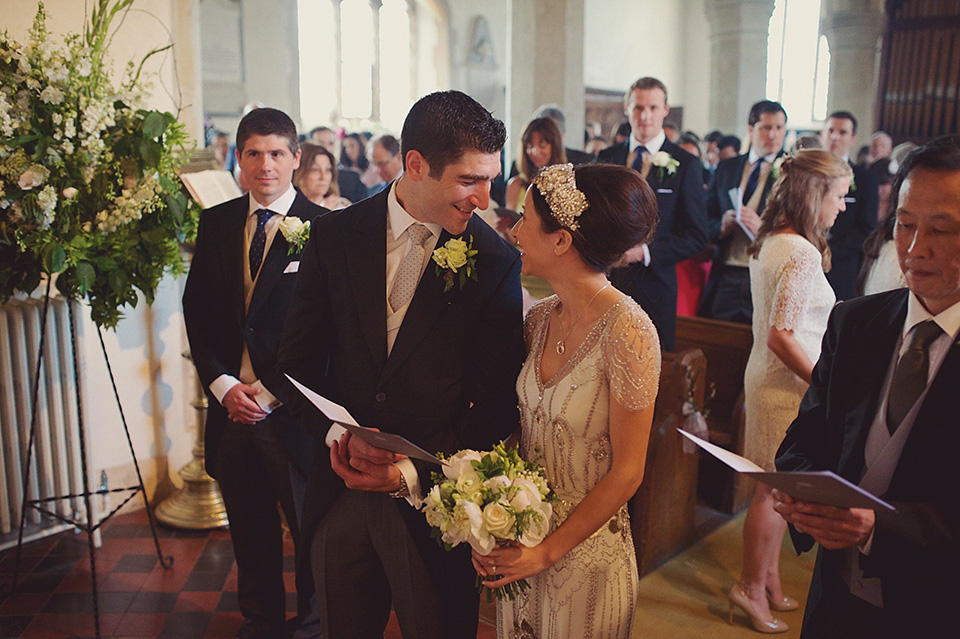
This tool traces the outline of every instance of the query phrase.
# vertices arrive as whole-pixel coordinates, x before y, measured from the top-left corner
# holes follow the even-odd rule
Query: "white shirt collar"
[[[756,152],[754,148],[750,148],[748,155],[748,162],[751,166],[756,163],[761,156]],[[771,164],[776,158],[779,152],[774,152],[765,156],[762,156],[765,161]]]
[[[387,200],[388,218],[388,225],[393,237],[394,241],[398,240],[408,227],[415,223],[420,223],[427,227],[435,238],[439,238],[442,228],[440,224],[436,223],[428,223],[417,220],[406,211],[399,202],[396,196],[396,189],[398,182],[394,181],[390,187]]]
[[[661,128],[661,131],[649,141],[645,144],[642,144],[651,155],[658,153],[666,139],[665,133]],[[629,140],[629,151],[634,152],[641,144],[631,133]]]
[[[903,333],[904,340],[912,328],[921,322],[933,319],[943,331],[953,339],[960,333],[960,301],[933,317],[911,290],[909,294],[906,320],[904,324]]]
[[[261,209],[267,209],[276,215],[285,216],[289,211],[293,204],[296,197],[296,191],[291,183],[284,193],[268,205],[265,206],[257,202],[252,193],[249,194],[248,211],[248,216],[254,214]]]

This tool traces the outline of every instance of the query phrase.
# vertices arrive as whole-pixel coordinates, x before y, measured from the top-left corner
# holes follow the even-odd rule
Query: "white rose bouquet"
[[[449,240],[441,247],[435,249],[433,253],[432,258],[435,264],[436,274],[445,280],[444,293],[452,288],[455,278],[459,276],[459,287],[462,289],[466,282],[467,278],[477,281],[476,256],[480,251],[472,248],[473,239],[470,235],[466,242],[461,238],[453,238]]]
[[[441,473],[433,473],[434,485],[426,496],[422,508],[428,522],[433,529],[431,535],[448,549],[467,542],[478,554],[487,555],[500,542],[515,541],[529,547],[538,545],[548,533],[552,511],[552,502],[558,500],[549,487],[542,466],[522,460],[515,448],[508,449],[502,441],[489,452],[466,450],[458,452],[449,458]],[[524,579],[493,590],[498,599],[505,596],[511,599],[530,586]],[[477,585],[482,587],[478,576]]]

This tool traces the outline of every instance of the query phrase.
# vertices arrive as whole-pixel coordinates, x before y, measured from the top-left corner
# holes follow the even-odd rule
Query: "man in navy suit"
[[[826,276],[834,290],[838,301],[855,297],[856,280],[862,263],[864,242],[878,222],[879,183],[877,177],[863,166],[852,164],[849,153],[856,143],[857,120],[849,111],[837,111],[830,114],[821,133],[821,141],[824,148],[851,165],[854,174],[850,189],[845,197],[845,210],[840,213],[828,236],[832,266]]]
[[[748,117],[748,133],[750,148],[746,154],[722,160],[718,165],[707,192],[707,210],[710,240],[716,244],[716,250],[699,315],[727,321],[750,324],[752,320],[752,302],[746,250],[757,233],[767,197],[776,179],[772,169],[775,162],[783,153],[787,116],[782,106],[775,101],[763,100],[752,105]],[[732,201],[730,194],[731,189],[739,189],[740,201]]]
[[[941,636],[955,626],[954,606],[960,597],[960,502],[955,491],[960,482],[957,458],[960,442],[957,395],[960,360],[960,136],[938,138],[910,154],[901,165],[895,183],[896,210],[895,245],[908,288],[841,302],[832,312],[808,393],[777,454],[778,470],[830,470],[889,502],[896,510],[843,509],[795,500],[775,490],[776,508],[790,524],[791,535],[798,552],[820,543],[801,637],[885,638]]]
[[[516,430],[519,420],[515,383],[523,358],[519,253],[473,213],[488,206],[490,183],[499,173],[506,128],[484,108],[462,92],[448,91],[423,96],[410,110],[401,133],[404,174],[380,194],[321,219],[306,249],[280,352],[279,369],[348,409],[360,424],[403,436],[428,451],[450,454],[462,448],[487,449]],[[436,467],[372,447],[325,420],[293,390],[288,395],[299,417],[314,431],[318,444],[307,493],[304,523],[325,637],[382,637],[392,606],[404,637],[476,638],[479,600],[468,546],[446,552],[434,539],[418,506]],[[476,249],[476,278],[447,285],[448,270],[433,263],[433,250],[458,237]]]
[[[200,218],[196,247],[183,297],[184,318],[192,356],[200,380],[210,400],[205,431],[206,468],[219,482],[230,524],[230,532],[238,568],[238,603],[245,620],[238,637],[272,639],[282,636],[286,608],[282,570],[282,529],[276,503],[281,505],[298,549],[297,492],[302,496],[309,460],[309,435],[273,396],[278,390],[275,360],[300,261],[300,247],[290,244],[280,228],[313,220],[326,211],[299,194],[290,183],[300,157],[295,125],[287,115],[273,108],[254,109],[241,120],[237,134],[237,160],[249,186],[248,194],[204,211]],[[297,580],[301,620],[309,610],[309,573],[299,573]]]
[[[627,252],[622,267],[613,269],[610,279],[617,288],[635,299],[649,315],[657,329],[663,349],[670,351],[674,349],[677,301],[676,264],[701,252],[707,242],[707,224],[702,170],[698,159],[667,139],[663,129],[664,119],[669,112],[666,86],[656,78],[645,77],[636,81],[627,92],[625,98],[625,113],[630,121],[631,135],[624,143],[603,149],[598,156],[598,162],[632,167],[644,176],[656,194],[659,212],[659,218],[653,241],[649,246],[641,245]]]

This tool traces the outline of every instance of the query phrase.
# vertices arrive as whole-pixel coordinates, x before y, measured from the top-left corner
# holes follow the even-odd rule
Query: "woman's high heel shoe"
[[[799,609],[799,602],[791,597],[783,596],[782,599],[778,600],[773,597],[769,589],[766,589],[766,595],[771,609],[780,612],[789,612]]]
[[[774,618],[773,621],[769,622],[762,620],[754,609],[754,606],[742,585],[738,583],[731,588],[728,594],[729,608],[729,624],[733,624],[734,607],[738,607],[746,614],[755,630],[761,633],[765,633],[769,634],[786,632],[790,628],[787,624],[780,620]]]

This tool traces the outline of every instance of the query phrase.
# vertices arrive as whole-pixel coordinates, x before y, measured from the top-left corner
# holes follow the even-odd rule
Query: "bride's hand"
[[[522,579],[536,575],[548,568],[554,563],[548,555],[546,547],[543,543],[531,548],[512,541],[505,545],[495,547],[487,556],[472,552],[472,560],[477,573],[484,577],[483,585],[489,588],[497,588]]]

